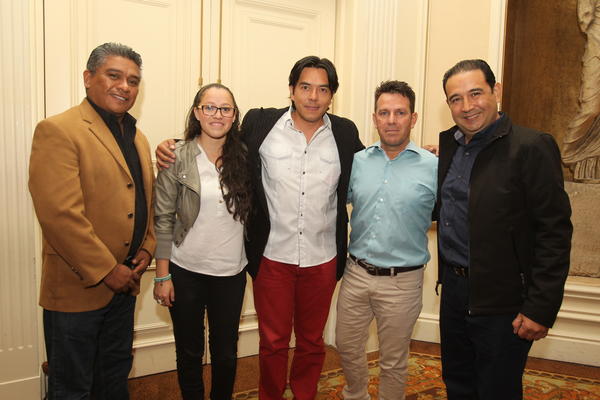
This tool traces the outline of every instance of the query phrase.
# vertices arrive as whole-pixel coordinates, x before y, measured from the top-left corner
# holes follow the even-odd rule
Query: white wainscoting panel
[[[530,353],[530,356],[596,366],[600,367],[600,278],[574,277],[570,276],[567,281],[563,303],[555,324],[545,339],[535,342]]]

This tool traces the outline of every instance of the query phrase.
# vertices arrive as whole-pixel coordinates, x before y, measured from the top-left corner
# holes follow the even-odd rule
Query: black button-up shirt
[[[122,210],[121,212],[128,214],[129,218],[134,217],[134,229],[129,248],[127,259],[121,262],[127,262],[136,255],[141,245],[145,235],[148,213],[141,167],[138,153],[134,143],[136,132],[136,119],[128,113],[125,114],[122,121],[122,130],[117,117],[113,114],[102,109],[87,98],[92,107],[96,110],[108,127],[117,142],[128,167],[133,180],[135,191],[135,209],[132,216],[130,210]]]
[[[469,188],[471,172],[476,158],[479,153],[492,139],[492,134],[501,119],[504,118],[504,114],[500,113],[501,117],[485,129],[475,134],[468,144],[465,143],[465,135],[458,129],[454,135],[458,147],[441,188],[441,203],[439,227],[439,245],[441,255],[446,262],[451,264],[465,267],[469,267],[469,217],[468,213],[469,199]]]

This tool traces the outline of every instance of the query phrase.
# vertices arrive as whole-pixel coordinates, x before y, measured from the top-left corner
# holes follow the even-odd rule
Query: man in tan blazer
[[[43,235],[43,259],[40,304],[44,309],[44,332],[49,365],[49,399],[93,398],[114,400],[128,398],[127,378],[132,362],[133,319],[136,296],[139,292],[140,278],[150,263],[155,246],[152,218],[152,200],[154,177],[148,141],[135,126],[136,121],[128,112],[136,100],[141,76],[141,57],[128,46],[107,42],[92,51],[83,75],[87,96],[81,104],[38,123],[34,133],[30,163],[29,187]]]

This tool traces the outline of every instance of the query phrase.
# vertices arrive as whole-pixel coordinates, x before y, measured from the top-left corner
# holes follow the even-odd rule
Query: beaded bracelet
[[[163,277],[155,277],[153,278],[155,283],[162,282],[166,281],[171,280],[172,276],[170,273]]]

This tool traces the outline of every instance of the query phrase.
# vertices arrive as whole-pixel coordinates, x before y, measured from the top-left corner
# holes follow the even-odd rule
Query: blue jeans
[[[44,310],[43,316],[45,341],[49,367],[49,381],[48,400],[76,399],[119,400],[129,398],[127,380],[132,364],[133,321],[136,298],[125,294],[115,294],[107,306],[97,310],[84,312],[64,312]]]
[[[195,400],[204,398],[203,368],[204,342],[205,335],[204,318],[207,311],[209,330],[209,347],[211,358],[211,388],[210,399],[215,400],[231,399],[236,374],[238,331],[246,281],[246,274],[245,270],[234,276],[214,276],[191,272],[170,262],[169,270],[172,276],[175,293],[175,301],[169,310],[172,317],[176,350],[178,380],[183,400]]]
[[[456,275],[452,270],[446,269],[443,276],[440,312],[440,323],[442,366],[442,373],[449,400],[522,400],[522,378],[527,358],[532,342],[519,338],[513,331],[512,322],[517,314],[481,315],[469,315],[468,278]]]

